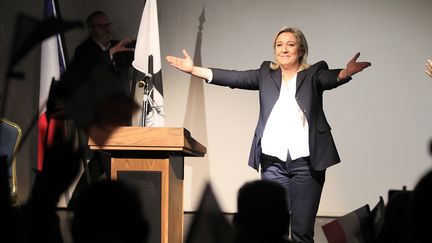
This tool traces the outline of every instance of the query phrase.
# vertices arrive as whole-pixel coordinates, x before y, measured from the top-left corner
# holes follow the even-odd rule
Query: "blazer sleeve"
[[[223,86],[227,86],[231,88],[235,88],[249,90],[258,90],[260,85],[261,75],[261,70],[257,69],[242,71],[222,69],[216,68],[211,68],[213,74],[213,78],[210,83],[213,84]]]
[[[329,90],[335,88],[348,82],[351,80],[351,77],[346,78],[342,80],[339,80],[338,77],[339,74],[342,69],[329,69],[327,63],[323,61],[320,62],[316,64],[317,72],[317,78],[318,84],[321,90]]]

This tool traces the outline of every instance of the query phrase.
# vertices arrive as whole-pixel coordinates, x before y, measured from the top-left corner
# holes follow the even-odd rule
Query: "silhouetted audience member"
[[[412,191],[401,191],[396,194],[390,198],[388,202],[384,211],[383,225],[379,233],[377,238],[377,242],[382,243],[406,243],[413,242],[413,234],[411,205],[412,199]]]
[[[60,196],[71,184],[78,174],[79,170],[80,152],[75,150],[72,138],[65,142],[61,134],[63,133],[56,132],[53,145],[47,148],[45,153],[42,171],[36,175],[35,181],[27,203],[22,207],[23,221],[23,233],[19,236],[23,238],[20,242],[48,242],[50,243],[63,242],[63,239],[60,228],[60,221],[57,212],[57,206]]]
[[[431,230],[432,210],[432,170],[431,170],[423,176],[416,185],[413,191],[412,202],[413,214],[413,218],[414,232],[415,242],[432,242]]]
[[[102,180],[91,185],[85,189],[78,199],[73,218],[71,232],[75,243],[141,243],[145,242],[148,235],[149,229],[147,222],[143,217],[141,205],[137,194],[130,188],[118,181]]]
[[[0,242],[6,242],[13,243],[18,242],[18,238],[17,238],[19,226],[18,217],[18,211],[16,207],[13,207],[11,197],[11,193],[9,181],[8,169],[7,156],[0,156],[0,218]]]
[[[287,240],[289,225],[289,214],[286,193],[284,188],[275,182],[264,180],[258,180],[247,183],[241,187],[238,193],[238,202],[237,200],[238,211],[235,215],[233,221],[236,232],[236,243],[286,243],[291,241]]]

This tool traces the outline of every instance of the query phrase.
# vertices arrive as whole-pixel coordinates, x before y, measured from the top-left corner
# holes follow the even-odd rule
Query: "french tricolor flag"
[[[47,117],[47,103],[51,85],[56,80],[60,80],[60,75],[64,73],[66,69],[66,62],[62,36],[61,34],[56,34],[43,41],[41,51],[40,81],[39,102],[38,140],[38,171],[42,170],[44,154],[45,148],[52,143],[53,136],[55,131],[64,130],[64,120],[55,120],[57,119]],[[54,17],[59,18],[58,7],[55,0],[44,0],[44,19]]]
[[[331,221],[322,226],[323,231],[328,243],[364,243],[373,242],[374,238],[374,232],[370,209],[368,204],[367,204],[353,211]]]

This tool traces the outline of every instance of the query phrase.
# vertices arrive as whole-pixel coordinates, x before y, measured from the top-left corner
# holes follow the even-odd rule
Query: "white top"
[[[289,81],[283,80],[278,100],[274,106],[266,124],[261,142],[262,152],[264,154],[276,157],[283,161],[287,161],[288,150],[291,158],[293,160],[303,157],[306,157],[310,155],[309,146],[309,128],[307,120],[304,114],[300,108],[295,98],[297,74],[296,73]]]

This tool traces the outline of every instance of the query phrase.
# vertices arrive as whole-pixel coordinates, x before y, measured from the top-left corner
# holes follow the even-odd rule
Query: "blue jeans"
[[[301,158],[291,161],[288,157],[288,162],[284,162],[274,157],[263,155],[261,158],[261,176],[263,180],[267,180],[274,181],[280,184],[286,189],[288,206],[290,213],[291,239],[297,242],[313,242],[315,220],[325,179],[325,170],[321,171],[316,171],[311,168],[309,157]]]

